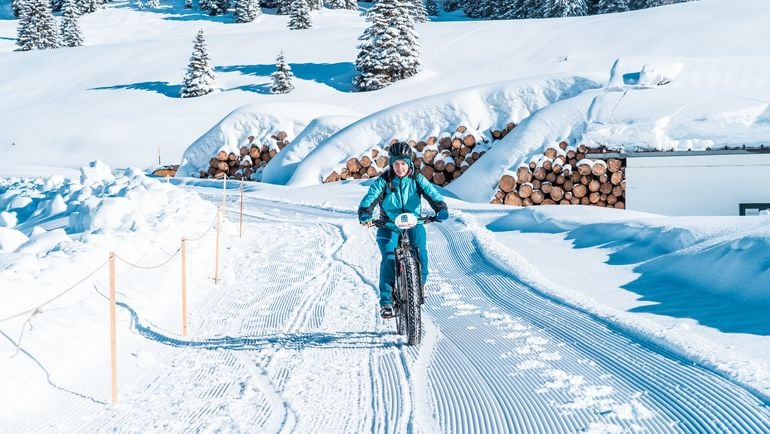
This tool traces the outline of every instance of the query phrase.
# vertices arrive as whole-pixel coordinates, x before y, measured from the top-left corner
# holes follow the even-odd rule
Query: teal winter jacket
[[[360,203],[358,212],[360,221],[371,220],[374,208],[379,204],[381,218],[386,219],[388,227],[395,228],[394,220],[400,213],[411,212],[417,216],[421,215],[421,196],[426,199],[434,211],[438,213],[442,209],[448,208],[443,197],[432,184],[420,173],[408,175],[402,178],[395,176],[391,170],[387,170],[375,180]]]

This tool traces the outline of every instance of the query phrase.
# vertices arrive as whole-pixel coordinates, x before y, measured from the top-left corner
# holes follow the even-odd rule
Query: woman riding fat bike
[[[406,142],[397,142],[389,148],[389,168],[375,180],[360,203],[358,211],[359,221],[362,225],[369,227],[373,225],[373,211],[376,206],[380,205],[380,219],[385,221],[385,225],[377,230],[377,241],[382,257],[380,268],[379,290],[380,298],[380,316],[387,319],[394,317],[392,294],[395,277],[395,262],[394,251],[399,239],[399,230],[393,221],[399,214],[410,212],[419,217],[421,213],[421,197],[425,198],[436,213],[436,221],[446,220],[449,216],[447,206],[443,197],[432,184],[421,173],[416,172],[412,160],[413,151]],[[426,233],[422,223],[408,230],[409,239],[417,248],[422,266],[422,285],[426,282],[428,271],[428,261],[426,245]]]

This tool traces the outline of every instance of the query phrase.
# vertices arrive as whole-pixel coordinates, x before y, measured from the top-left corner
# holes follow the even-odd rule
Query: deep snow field
[[[671,217],[595,207],[510,207],[487,205],[500,174],[561,140],[632,148],[698,150],[717,145],[762,145],[770,131],[769,3],[759,0],[704,0],[622,14],[564,19],[471,22],[449,14],[419,26],[424,66],[420,74],[376,92],[353,93],[355,45],[366,23],[356,11],[314,11],[312,30],[287,31],[287,18],[266,13],[251,24],[236,24],[173,6],[154,11],[119,2],[81,19],[86,47],[22,53],[13,52],[17,20],[0,19],[0,386],[0,426],[15,432],[171,431],[242,432],[258,427],[263,431],[484,432],[546,430],[606,432],[719,430],[761,432],[770,425],[766,412],[770,397],[770,214],[745,217]],[[426,336],[422,349],[406,349],[375,314],[378,257],[372,234],[356,225],[355,211],[368,183],[356,181],[322,185],[321,178],[348,158],[396,137],[425,137],[465,123],[481,134],[512,121],[520,125],[444,191],[451,210],[450,222],[429,228],[432,253]],[[613,376],[636,379],[656,370],[655,358],[634,353],[612,362],[613,341],[586,338],[582,346],[608,352],[593,359],[546,334],[558,324],[531,327],[526,312],[511,307],[520,286],[566,310],[565,323],[583,315],[638,345],[749,392],[739,400],[760,415],[747,421],[691,416],[665,410],[665,393],[609,380]],[[264,171],[265,183],[246,183],[246,232],[240,237],[238,182],[227,182],[219,284],[213,283],[216,206],[222,200],[223,182],[183,177],[162,180],[144,175],[158,161],[183,164],[179,175],[195,174],[218,149],[235,150],[247,135],[268,136],[277,125],[293,140]],[[195,34],[203,27],[221,90],[201,98],[177,98]],[[118,253],[120,403],[110,407],[107,258],[110,251]],[[471,368],[470,354],[490,355],[488,372],[475,372],[496,391],[475,394],[470,373],[461,385],[441,389],[453,372]],[[190,336],[181,335],[179,302],[180,238],[187,236]],[[297,75],[293,93],[269,95],[270,72],[281,49]],[[441,391],[478,404],[479,420],[466,421]],[[505,389],[532,407],[505,408]],[[619,362],[629,377],[598,369]],[[531,415],[520,426],[509,413]],[[347,412],[349,421],[326,417]]]

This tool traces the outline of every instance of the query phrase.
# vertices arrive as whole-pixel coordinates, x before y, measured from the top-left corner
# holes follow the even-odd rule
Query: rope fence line
[[[107,265],[109,261],[104,261],[103,263],[72,285],[55,296],[48,300],[32,308],[16,314],[0,319],[0,323],[25,315],[29,313],[35,313],[35,311],[41,311],[42,308],[56,300],[60,298],[64,295],[69,292],[89,278],[91,277]]]
[[[116,254],[116,258],[132,268],[136,268],[144,270],[152,270],[160,268],[167,264],[175,257],[179,254],[182,248],[180,244],[180,247],[164,261],[159,264],[152,266],[145,266],[134,263],[127,260]]]
[[[155,265],[141,265],[117,255],[114,251],[109,252],[109,259],[103,262],[76,282],[51,298],[34,307],[4,318],[0,318],[0,323],[28,315],[21,328],[15,351],[11,358],[15,357],[22,350],[21,345],[27,329],[32,330],[32,319],[46,312],[45,307],[71,291],[109,265],[110,299],[110,350],[112,385],[112,404],[117,403],[117,379],[116,320],[116,259],[120,261],[132,269],[151,270],[159,269],[167,265],[181,253],[182,333],[187,337],[187,301],[186,276],[187,272],[186,259],[186,248],[187,242],[196,242],[201,240],[209,234],[212,229],[216,229],[216,245],[214,277],[214,284],[217,285],[219,268],[219,244],[222,231],[221,219],[227,213],[226,202],[226,183],[223,192],[223,205],[217,205],[214,218],[202,234],[194,238],[182,237],[180,246],[172,253],[168,253],[161,246],[160,250],[169,257]],[[241,226],[242,222],[243,203],[241,203]],[[242,225],[238,235],[242,238]],[[243,197],[241,193],[241,202],[243,202]]]

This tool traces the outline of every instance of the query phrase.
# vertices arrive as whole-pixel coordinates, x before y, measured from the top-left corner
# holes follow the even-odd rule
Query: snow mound
[[[464,200],[474,202],[489,202],[502,174],[509,170],[514,170],[523,162],[529,162],[532,155],[542,154],[546,147],[552,146],[563,140],[573,143],[577,142],[583,133],[586,121],[586,114],[593,103],[598,92],[591,90],[587,90],[578,96],[557,101],[539,110],[526,119],[494,146],[459,178],[446,188]]]
[[[214,208],[195,194],[146,176],[138,169],[129,169],[116,177],[107,165],[98,160],[82,168],[79,179],[66,178],[56,175],[46,178],[0,178],[0,244],[0,251],[7,253],[11,252],[45,254],[70,239],[67,234],[73,235],[86,232],[138,231],[166,218],[181,210],[192,212]]]
[[[767,254],[770,249],[770,233],[763,236],[757,235],[729,239],[713,244],[708,242],[661,257],[637,267],[635,271],[645,274],[650,274],[655,281],[662,285],[681,288],[681,290],[696,291],[713,296],[725,297],[734,301],[757,304],[770,308],[770,258]],[[736,276],[741,277],[738,282]]]
[[[346,109],[330,105],[309,103],[302,104],[290,103],[263,103],[245,106],[237,109],[229,114],[216,125],[198,139],[185,150],[177,176],[198,177],[199,171],[208,169],[209,161],[218,151],[222,150],[238,154],[240,147],[249,143],[248,137],[253,136],[253,143],[270,143],[270,136],[280,131],[287,132],[289,140],[293,140],[316,117],[328,115],[356,115]]]
[[[286,184],[292,176],[299,162],[322,142],[342,129],[358,120],[361,116],[324,116],[313,120],[307,126],[290,144],[274,157],[264,169],[262,173],[262,181],[275,184]]]
[[[362,155],[373,148],[381,147],[393,139],[422,139],[431,136],[440,136],[442,132],[453,131],[461,124],[477,131],[503,128],[509,122],[519,122],[533,113],[557,101],[575,96],[588,89],[599,87],[595,82],[577,76],[557,76],[532,78],[479,86],[422,98],[393,106],[366,117],[333,135],[315,148],[297,167],[288,185],[299,186],[320,184],[327,175],[339,167],[349,158]]]
[[[7,228],[0,228],[0,253],[12,252],[28,241],[28,238],[21,232],[15,229]]]
[[[638,223],[632,221],[620,223],[594,223],[581,226],[570,231],[566,239],[572,240],[575,248],[583,248],[599,246],[614,250],[610,255],[609,264],[616,265],[638,263],[692,246],[698,241],[698,237],[690,229],[674,227],[660,226]]]

